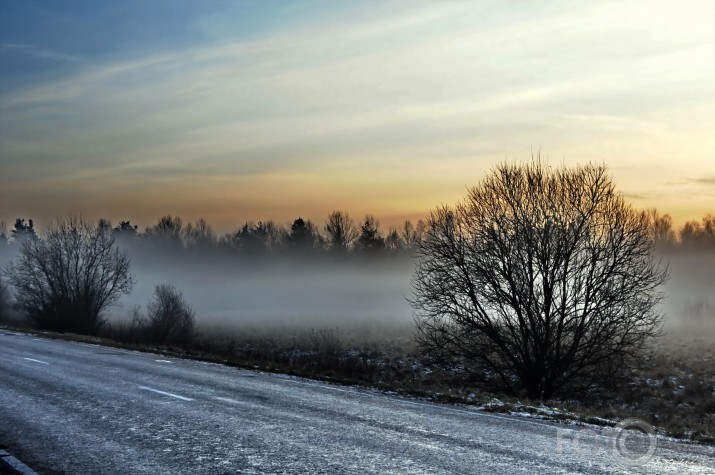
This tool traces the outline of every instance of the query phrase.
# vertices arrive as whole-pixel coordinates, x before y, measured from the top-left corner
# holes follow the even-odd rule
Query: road
[[[651,459],[642,466],[630,466],[617,456],[611,443],[614,431],[583,428],[513,416],[498,415],[300,379],[87,344],[48,339],[0,330],[0,443],[40,473],[99,474],[348,473],[545,473],[715,473],[715,448],[660,439]]]

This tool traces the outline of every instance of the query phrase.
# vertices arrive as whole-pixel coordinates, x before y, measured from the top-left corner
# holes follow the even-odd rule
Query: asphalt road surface
[[[461,407],[442,405],[300,379],[99,346],[39,338],[0,330],[0,444],[40,473],[96,474],[353,473],[513,473],[536,474],[567,473],[715,473],[715,448],[652,437],[621,437],[621,450],[614,449],[616,431],[568,425],[525,418],[484,413]],[[631,465],[635,459],[644,464]]]

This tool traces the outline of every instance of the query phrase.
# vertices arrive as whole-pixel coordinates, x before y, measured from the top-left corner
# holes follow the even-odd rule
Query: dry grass
[[[645,364],[619,379],[620,386],[601,393],[599,399],[590,399],[570,408],[578,410],[587,409],[604,418],[613,419],[636,417],[643,419],[673,436],[715,444],[715,345],[710,337],[679,333],[665,334],[659,343],[659,347],[650,357]]]

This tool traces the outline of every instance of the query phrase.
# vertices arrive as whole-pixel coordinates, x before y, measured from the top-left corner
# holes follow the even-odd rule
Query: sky
[[[455,203],[497,163],[527,161],[537,152],[557,166],[591,162],[608,165],[619,190],[637,207],[656,207],[679,223],[715,212],[715,1],[518,2],[322,1],[73,1],[4,0],[0,2],[0,218],[11,224],[16,217],[33,218],[38,225],[73,212],[89,218],[129,219],[144,228],[164,214],[180,215],[186,223],[204,216],[219,232],[234,229],[246,222],[272,219],[285,224],[299,216],[321,223],[333,209],[345,210],[357,219],[369,212],[387,226],[407,218],[418,219],[440,204]]]

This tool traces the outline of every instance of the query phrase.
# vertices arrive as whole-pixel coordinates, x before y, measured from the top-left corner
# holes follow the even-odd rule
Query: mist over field
[[[664,324],[665,332],[682,333],[693,333],[703,337],[715,338],[715,253],[711,252],[692,252],[664,256],[664,260],[669,264],[670,278],[664,289],[666,297],[662,305],[666,318]]]
[[[388,259],[332,259],[322,256],[301,259],[273,257],[264,259],[234,259],[220,254],[192,255],[183,250],[174,251],[128,248],[135,284],[131,293],[123,297],[107,313],[109,323],[127,322],[134,306],[144,307],[151,297],[156,285],[169,284],[180,290],[194,309],[198,328],[249,326],[254,329],[261,326],[276,330],[282,327],[361,327],[365,326],[403,328],[406,333],[412,330],[412,310],[408,302],[415,259],[407,255],[392,256]],[[691,334],[715,338],[715,253],[706,251],[679,251],[660,254],[663,263],[668,265],[669,279],[662,289],[665,297],[660,307],[665,316],[664,327],[665,334]],[[0,257],[3,265],[14,258],[13,250],[5,249]]]
[[[412,310],[407,300],[410,294],[415,261],[410,256],[397,256],[390,259],[346,260],[320,259],[283,259],[247,260],[223,259],[219,256],[208,257],[186,256],[184,252],[130,252],[132,268],[136,283],[131,294],[122,298],[110,311],[110,322],[126,322],[134,305],[145,306],[157,284],[171,284],[181,291],[194,308],[198,327],[269,327],[273,329],[301,327],[361,327],[365,325],[399,327],[410,333],[412,322]],[[661,254],[662,262],[668,265],[670,278],[662,290],[666,296],[660,307],[665,316],[664,329],[666,334],[690,333],[715,336],[715,252],[678,252]]]
[[[137,281],[131,294],[122,298],[117,306],[110,311],[114,320],[123,321],[134,305],[144,305],[151,297],[154,287],[159,284],[170,284],[181,290],[196,312],[196,321],[199,326],[262,324],[270,325],[341,326],[370,323],[391,324],[408,324],[411,320],[412,311],[406,299],[411,289],[410,279],[415,266],[413,260],[402,256],[386,259],[363,260],[299,259],[268,259],[259,261],[212,258],[205,260],[193,256],[187,259],[180,255],[165,254],[157,256],[134,256],[131,269]]]

